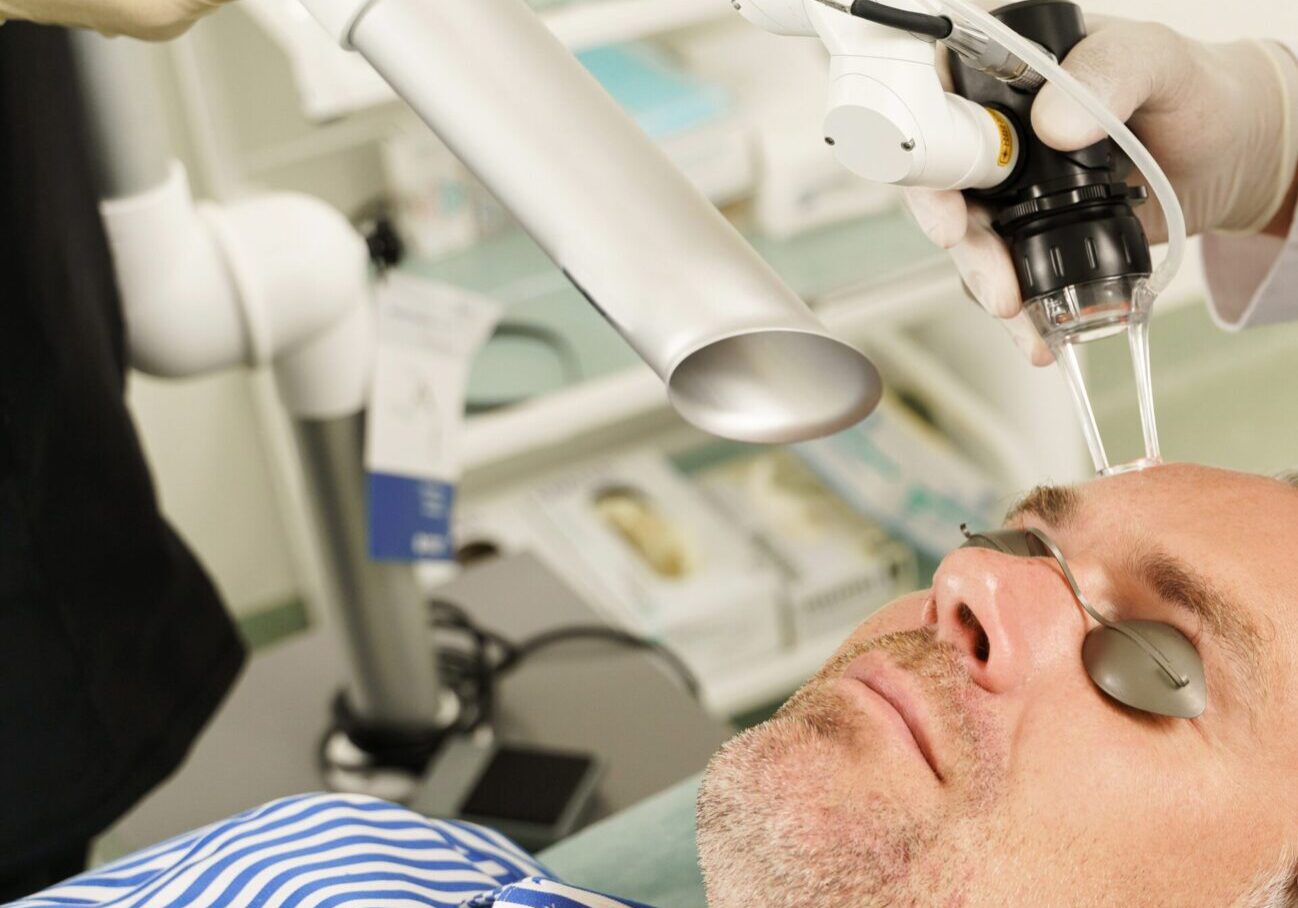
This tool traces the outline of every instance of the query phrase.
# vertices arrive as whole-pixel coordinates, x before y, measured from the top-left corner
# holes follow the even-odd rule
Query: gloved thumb
[[[913,219],[933,243],[944,249],[950,249],[963,240],[966,232],[968,216],[966,202],[960,192],[951,190],[936,190],[918,187],[903,187],[903,200]]]
[[[1152,23],[1115,22],[1092,16],[1087,22],[1095,29],[1068,53],[1062,63],[1063,68],[1091,91],[1104,106],[1124,122],[1146,103],[1155,103],[1177,81],[1176,70],[1183,66],[1175,47],[1177,36],[1171,30]],[[1041,90],[1033,106],[1031,117],[1033,129],[1046,144],[1061,151],[1071,151],[1086,147],[1104,138],[1106,133],[1090,113],[1055,83],[1049,82]]]

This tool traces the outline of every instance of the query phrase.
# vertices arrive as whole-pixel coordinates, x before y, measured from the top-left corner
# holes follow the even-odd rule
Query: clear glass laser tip
[[[1139,406],[1145,450],[1145,460],[1153,464],[1161,463],[1161,454],[1156,421],[1149,341],[1150,320],[1154,298],[1147,281],[1142,280],[1137,283],[1133,299],[1134,311],[1132,319],[1128,326],[1128,341]]]
[[[1147,280],[1136,275],[1068,287],[1056,293],[1030,300],[1025,305],[1035,324],[1054,354],[1070,393],[1082,432],[1097,473],[1106,476],[1143,469],[1162,463],[1155,416],[1149,342],[1149,330],[1153,299]],[[1080,346],[1115,336],[1125,332],[1143,440],[1143,456],[1111,465],[1088,388]]]
[[[1110,469],[1107,455],[1086,387],[1084,375],[1076,344],[1065,341],[1053,346],[1053,351],[1071,393],[1076,413],[1081,423],[1082,431],[1097,472],[1103,474]]]

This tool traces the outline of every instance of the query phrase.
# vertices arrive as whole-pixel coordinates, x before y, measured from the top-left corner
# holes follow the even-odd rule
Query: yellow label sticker
[[[996,162],[998,167],[1005,167],[1012,161],[1015,148],[1016,135],[1014,130],[1007,118],[999,112],[989,108],[985,108],[996,124],[999,136],[999,148]]]

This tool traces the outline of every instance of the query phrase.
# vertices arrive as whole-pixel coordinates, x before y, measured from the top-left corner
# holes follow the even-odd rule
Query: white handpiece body
[[[812,0],[738,0],[735,8],[751,22],[775,34],[820,38],[830,54],[830,88],[823,133],[839,162],[854,174],[877,182],[944,189],[979,189],[998,185],[1011,174],[1018,160],[1018,140],[1004,118],[969,100],[945,91],[937,71],[932,40],[859,19]],[[920,12],[929,11],[907,0],[897,0],[891,5]]]

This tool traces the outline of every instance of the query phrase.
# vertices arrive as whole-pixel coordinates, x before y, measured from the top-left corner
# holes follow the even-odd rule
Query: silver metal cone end
[[[672,371],[667,382],[670,401],[680,415],[695,426],[717,436],[749,443],[791,443],[819,438],[851,427],[874,411],[882,394],[882,379],[872,362],[856,348],[826,335],[800,330],[776,329],[745,332],[713,341],[685,356]]]

